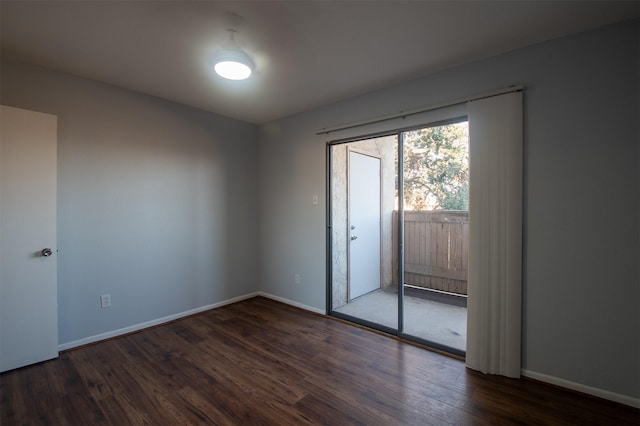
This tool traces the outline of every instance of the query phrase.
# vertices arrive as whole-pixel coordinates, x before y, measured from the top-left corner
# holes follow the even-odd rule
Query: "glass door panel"
[[[397,281],[394,281],[392,221],[396,202],[397,136],[391,135],[330,146],[331,184],[330,238],[331,248],[331,300],[332,314],[387,331],[397,332],[398,317]]]
[[[404,239],[403,334],[438,348],[461,354],[466,350],[466,307],[468,243],[468,130],[467,121],[403,132],[403,167]]]

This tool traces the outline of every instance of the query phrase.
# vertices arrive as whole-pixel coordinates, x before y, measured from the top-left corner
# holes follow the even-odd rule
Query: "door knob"
[[[351,238],[350,238],[352,241],[357,240],[358,237],[356,236],[351,236]]]
[[[53,253],[52,249],[50,248],[44,248],[43,250],[42,248],[41,255],[44,257],[48,257],[52,255]]]

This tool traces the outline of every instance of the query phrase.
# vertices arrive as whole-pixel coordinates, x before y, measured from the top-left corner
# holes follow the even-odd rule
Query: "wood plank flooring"
[[[179,320],[165,325],[62,353],[58,359],[5,373],[0,376],[1,415],[0,422],[3,426],[24,424],[71,425],[112,424],[186,425],[191,424],[249,425],[362,424],[368,425],[567,424],[640,424],[640,411],[528,380],[516,380],[479,374],[466,369],[463,362],[332,319],[312,314],[263,298],[258,297]]]

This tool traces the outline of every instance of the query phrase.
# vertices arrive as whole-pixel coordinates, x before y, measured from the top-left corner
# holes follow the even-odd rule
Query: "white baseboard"
[[[103,340],[119,336],[172,321],[184,317],[226,305],[254,297],[260,294],[256,292],[244,295],[216,303],[203,306],[186,311],[130,326],[107,332],[91,336],[70,342],[64,343],[58,345],[58,350],[61,351],[97,342]]]
[[[264,292],[255,292],[196,308],[186,311],[126,327],[58,345],[58,350],[62,351],[108,339],[165,323],[188,316],[258,296],[269,298],[295,307],[322,315],[326,315],[326,311],[288,299]],[[522,369],[521,372],[523,376],[536,380],[601,398],[640,409],[640,399],[589,386],[529,370]]]
[[[316,308],[311,306],[305,305],[295,301],[277,296],[264,292],[258,292],[257,295],[261,296],[287,304],[296,307],[322,315],[326,315],[326,311],[321,309]]]
[[[588,386],[578,383],[532,371],[523,369],[522,374],[523,376],[543,382],[558,386],[601,398],[637,408],[640,408],[640,399]]]

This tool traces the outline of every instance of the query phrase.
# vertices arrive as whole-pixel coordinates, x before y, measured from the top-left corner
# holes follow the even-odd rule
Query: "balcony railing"
[[[418,287],[463,295],[467,294],[468,239],[469,232],[468,211],[444,211],[405,211],[404,215],[404,284]],[[397,281],[397,254],[398,240],[397,233],[398,211],[393,211],[393,263],[394,267],[393,276]]]

